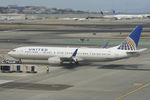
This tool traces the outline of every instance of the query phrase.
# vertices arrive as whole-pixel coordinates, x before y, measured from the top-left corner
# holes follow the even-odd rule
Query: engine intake
[[[53,64],[57,64],[61,63],[61,61],[59,57],[52,57],[48,58],[48,63]]]

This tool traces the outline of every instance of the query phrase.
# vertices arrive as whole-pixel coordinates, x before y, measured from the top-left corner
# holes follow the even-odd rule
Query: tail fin
[[[100,11],[100,13],[103,17],[104,14],[103,11]]]
[[[113,14],[116,15],[117,15],[116,11],[114,10],[113,9]]]
[[[141,35],[141,30],[142,32],[143,27],[144,26],[141,25],[137,26],[127,38],[121,43],[117,49],[124,50],[136,50],[137,49],[139,40]]]

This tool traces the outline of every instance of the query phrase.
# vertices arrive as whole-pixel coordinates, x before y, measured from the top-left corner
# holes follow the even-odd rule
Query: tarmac
[[[33,65],[36,66],[37,73],[26,73],[24,69],[22,73],[0,73],[0,98],[3,100],[20,100],[18,99],[27,100],[42,100],[40,99],[47,100],[148,100],[150,97],[149,93],[150,91],[150,58],[150,44],[149,37],[142,37],[140,41],[139,48],[148,48],[148,50],[142,53],[140,56],[111,62],[102,62],[80,63],[80,66],[66,65],[61,66],[59,65],[49,65],[47,61],[29,60],[23,60],[23,64],[20,66],[29,66]],[[124,36],[115,38],[114,35],[118,35],[120,32],[120,27],[116,25],[116,28],[112,23],[105,27],[96,27],[97,31],[103,28],[106,32],[98,32],[99,35],[92,37],[89,35],[90,40],[85,42],[80,41],[80,35],[87,34],[87,31],[83,31],[81,26],[79,29],[78,28],[79,32],[71,32],[55,30],[55,32],[50,30],[51,31],[40,31],[34,30],[36,31],[31,30],[25,31],[21,29],[16,31],[9,31],[4,30],[0,32],[0,53],[1,59],[6,58],[12,59],[6,53],[13,48],[21,46],[25,46],[29,45],[30,46],[34,45],[43,46],[73,46],[77,47],[81,46],[96,47],[101,47],[108,39],[111,43],[110,42],[109,46],[113,46],[118,44],[123,40]],[[141,34],[150,34],[149,29],[150,27],[147,22],[147,26],[146,31]],[[110,28],[107,33],[107,28],[113,26],[115,31],[111,34],[111,30]],[[126,31],[121,34],[127,34],[131,32]],[[122,30],[126,30],[128,29],[122,26]],[[49,68],[49,72],[45,71],[48,66]],[[67,26],[62,28],[67,31]],[[70,43],[71,40],[74,39],[74,42]],[[80,34],[77,36],[73,34]],[[79,21],[78,25],[81,23]],[[93,23],[93,28],[95,25]],[[124,24],[127,26],[129,24]],[[93,34],[91,32],[89,34]],[[109,35],[105,34],[109,33]],[[76,24],[77,22],[73,23]]]

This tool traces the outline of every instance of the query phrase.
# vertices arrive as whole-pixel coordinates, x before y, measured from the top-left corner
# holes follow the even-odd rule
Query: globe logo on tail
[[[120,45],[118,48],[118,49],[123,50],[136,50],[136,45],[134,41],[129,37],[127,37]]]

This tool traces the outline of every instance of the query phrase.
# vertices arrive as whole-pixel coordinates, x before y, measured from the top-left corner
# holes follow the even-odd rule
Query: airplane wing
[[[77,58],[76,56],[78,51],[78,48],[76,49],[75,50],[71,56],[69,57],[59,57],[53,56],[55,57],[50,57],[48,58],[48,62],[52,64],[59,63],[69,63],[74,64],[72,63],[78,64],[78,63],[79,59],[80,61],[82,60]]]
[[[73,63],[71,62],[78,63],[78,60],[76,56],[78,51],[78,47],[73,53],[71,57],[62,57],[59,59],[63,62],[70,62]]]

